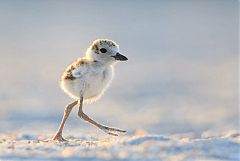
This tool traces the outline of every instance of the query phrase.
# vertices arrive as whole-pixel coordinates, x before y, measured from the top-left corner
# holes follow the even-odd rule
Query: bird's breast
[[[84,92],[85,97],[93,97],[103,92],[107,87],[110,83],[112,79],[112,70],[106,68],[101,71],[97,71],[99,72],[94,71],[88,74],[85,81],[85,88],[83,92]]]

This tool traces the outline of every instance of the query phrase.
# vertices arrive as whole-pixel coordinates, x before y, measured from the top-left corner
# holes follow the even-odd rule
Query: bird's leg
[[[122,130],[115,128],[105,126],[98,123],[93,120],[84,113],[82,109],[83,103],[83,97],[80,98],[80,103],[79,107],[78,116],[82,119],[96,126],[105,132],[111,135],[118,136],[118,134],[119,132],[124,133],[127,131],[123,130]]]
[[[53,138],[53,140],[60,141],[58,142],[67,141],[67,140],[62,137],[62,133],[64,126],[65,123],[67,119],[70,114],[70,113],[75,105],[79,102],[77,101],[75,101],[67,105],[64,111],[64,113],[61,123],[57,132]]]

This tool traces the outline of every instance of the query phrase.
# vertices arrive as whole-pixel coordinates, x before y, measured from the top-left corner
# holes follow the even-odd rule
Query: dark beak
[[[115,53],[117,54],[115,56],[111,56],[115,58],[115,60],[125,61],[129,59],[128,58],[124,56],[119,53]]]

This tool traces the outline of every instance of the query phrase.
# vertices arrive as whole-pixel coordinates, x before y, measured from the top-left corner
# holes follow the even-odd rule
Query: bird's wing
[[[62,78],[65,79],[69,79],[73,80],[80,77],[85,74],[87,70],[87,66],[88,62],[86,60],[82,59],[79,59],[77,60],[68,66],[64,73]]]
[[[72,74],[74,77],[78,78],[85,74],[87,70],[87,67],[89,63],[88,60],[82,58],[77,60],[71,65],[73,65]]]
[[[81,77],[85,72],[84,68],[86,67],[83,66],[80,66],[76,67],[76,68],[72,70],[72,75],[77,78]]]

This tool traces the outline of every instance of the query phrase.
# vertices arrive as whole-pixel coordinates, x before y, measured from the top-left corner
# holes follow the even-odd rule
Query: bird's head
[[[88,49],[86,54],[87,58],[104,63],[111,64],[117,61],[124,61],[128,60],[127,57],[124,56],[119,53],[119,47],[114,41],[107,39],[96,39]]]

